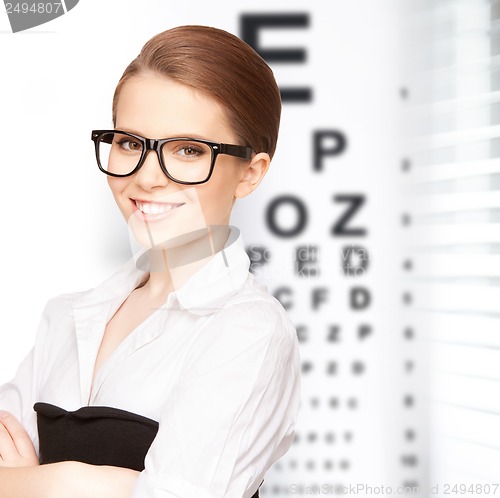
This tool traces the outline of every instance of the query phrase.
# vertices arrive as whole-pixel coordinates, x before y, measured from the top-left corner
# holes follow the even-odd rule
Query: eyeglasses
[[[91,138],[94,142],[97,162],[100,170],[108,175],[116,177],[126,177],[132,175],[139,170],[144,163],[149,150],[156,151],[162,171],[171,180],[177,183],[189,185],[201,184],[207,182],[211,177],[218,154],[223,154],[250,160],[254,151],[251,147],[220,143],[202,139],[175,137],[176,138],[154,139],[146,138],[135,134],[118,130],[92,130]]]

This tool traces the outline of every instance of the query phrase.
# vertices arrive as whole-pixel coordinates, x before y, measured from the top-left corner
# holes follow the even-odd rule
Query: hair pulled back
[[[273,158],[277,142],[281,111],[281,103],[280,92],[271,69],[256,51],[238,37],[223,30],[206,26],[188,25],[174,28],[159,33],[146,42],[139,54],[127,67],[121,77],[114,93],[112,107],[113,126],[116,125],[117,106],[121,88],[128,79],[143,72],[152,72],[193,88],[215,99],[226,111],[230,125],[240,144],[250,146],[257,152],[266,152]]]

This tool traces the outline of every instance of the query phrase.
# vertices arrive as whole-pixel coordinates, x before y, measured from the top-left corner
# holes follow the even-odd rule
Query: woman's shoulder
[[[244,284],[241,288],[238,293],[234,295],[232,299],[228,302],[228,306],[236,306],[244,304],[254,304],[274,309],[276,313],[287,315],[285,310],[280,301],[271,294],[268,287],[256,279],[254,275],[248,271],[248,275]]]
[[[242,289],[230,298],[222,308],[218,310],[206,321],[191,342],[188,354],[185,359],[184,370],[187,379],[209,372],[216,371],[217,368],[229,369],[234,368],[245,370],[250,375],[269,355],[273,356],[273,368],[280,368],[279,365],[286,363],[297,357],[298,341],[296,330],[286,311],[278,300],[268,292],[267,288],[252,281],[246,283]]]
[[[83,297],[91,291],[89,289],[84,291],[68,292],[59,294],[52,297],[47,300],[44,311],[46,315],[51,315],[59,313],[63,310],[67,309],[71,309],[75,303],[76,303]]]
[[[254,334],[271,334],[278,335],[282,334],[292,337],[296,337],[296,331],[293,323],[280,301],[271,294],[266,286],[256,281],[253,275],[249,272],[249,276],[245,284],[238,293],[233,296],[220,311],[214,319],[213,323],[219,328],[235,328],[239,330],[247,330]]]
[[[56,295],[48,299],[46,303],[45,310],[46,314],[55,314],[70,310],[81,305],[95,304],[112,299],[122,294],[127,290],[134,287],[135,283],[143,277],[144,272],[136,268],[134,260],[132,259],[117,268],[109,275],[92,287],[83,290],[66,292]]]

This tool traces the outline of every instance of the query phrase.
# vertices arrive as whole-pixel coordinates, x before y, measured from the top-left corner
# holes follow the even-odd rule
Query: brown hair
[[[125,70],[116,88],[113,99],[112,112],[113,125],[116,125],[117,104],[121,88],[127,79],[144,71],[151,71],[193,88],[208,95],[218,101],[226,111],[231,125],[240,145],[250,146],[257,152],[266,152],[272,157],[275,151],[278,134],[281,111],[280,93],[272,71],[263,59],[247,44],[236,36],[223,30],[211,27],[191,25],[178,27],[161,32],[153,37],[145,44],[140,53]]]

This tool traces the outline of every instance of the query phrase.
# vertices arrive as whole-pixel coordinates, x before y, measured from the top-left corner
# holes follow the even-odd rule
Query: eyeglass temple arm
[[[248,160],[250,160],[254,151],[251,147],[227,144],[221,143],[220,153],[242,158]]]

